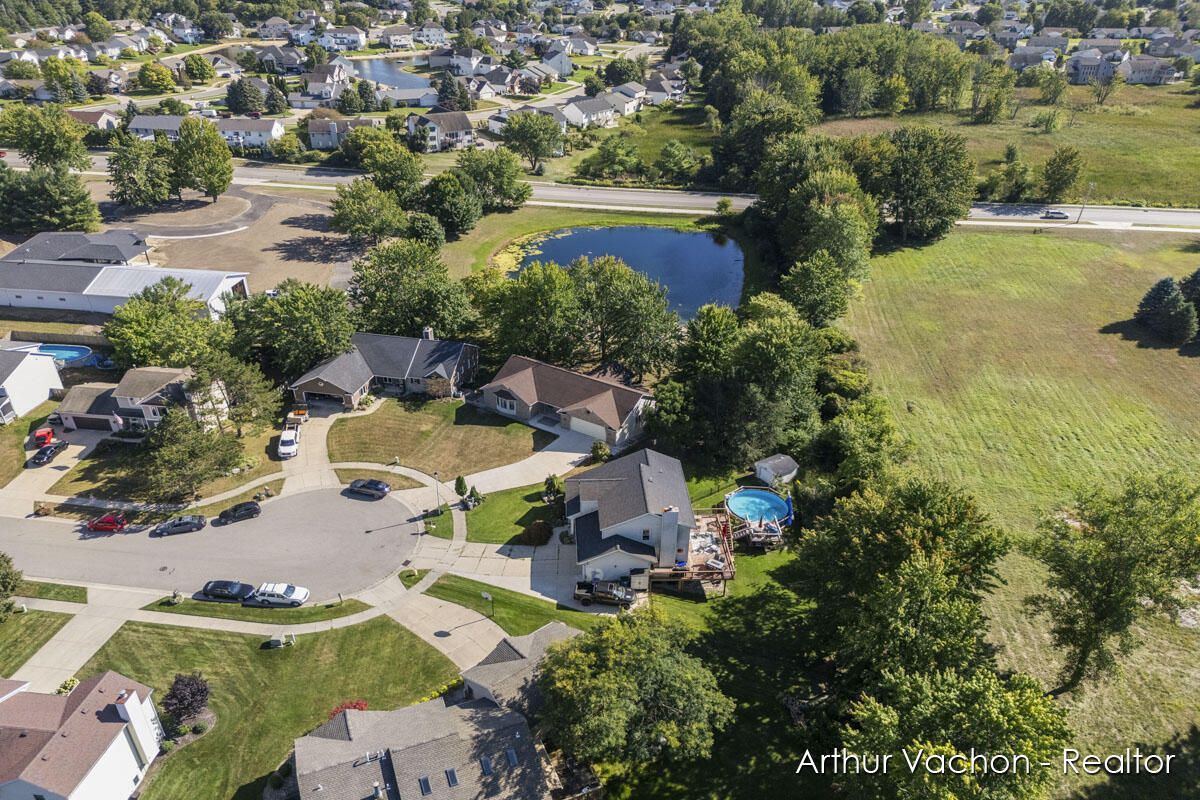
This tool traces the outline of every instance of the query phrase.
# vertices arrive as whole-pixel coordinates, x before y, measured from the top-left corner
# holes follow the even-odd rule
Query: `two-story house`
[[[63,389],[54,356],[37,351],[38,344],[30,343],[22,347],[14,347],[12,342],[4,342],[5,348],[0,350],[0,424],[7,424],[33,410],[49,399],[51,392]]]
[[[279,119],[259,119],[236,117],[217,119],[215,125],[222,136],[231,146],[246,147],[264,147],[283,136],[285,128]]]
[[[636,569],[671,568],[677,563],[690,561],[691,533],[696,524],[680,460],[643,448],[564,480],[566,512],[577,551],[576,558],[581,577],[592,580],[618,580]]]
[[[447,34],[443,26],[435,21],[427,20],[414,30],[413,36],[414,40],[423,44],[434,47],[444,46],[447,41]]]
[[[380,34],[379,41],[387,47],[391,49],[410,48],[414,47],[414,42],[413,29],[407,25],[395,25],[384,29]]]
[[[326,50],[335,51],[346,51],[359,50],[365,48],[367,44],[367,33],[358,27],[352,26],[328,28],[317,40]]]
[[[294,47],[272,45],[261,50],[259,54],[259,60],[266,70],[280,74],[298,73],[302,72],[306,62],[305,53]]]
[[[585,98],[576,99],[564,106],[562,110],[563,114],[572,125],[582,128],[595,127],[612,127],[615,123],[615,112],[612,105],[597,98]]]
[[[68,390],[58,410],[67,429],[144,430],[158,425],[169,406],[181,409],[194,419],[213,426],[224,412],[224,405],[212,402],[211,393],[205,393],[205,402],[199,405],[189,386],[194,376],[190,368],[139,367],[128,370],[118,384],[98,383],[79,384]]]
[[[423,131],[427,138],[426,152],[438,152],[466,148],[474,143],[473,127],[471,121],[463,111],[441,112],[418,115],[410,115],[407,119],[407,130],[410,135],[415,135],[419,131]]]
[[[286,20],[277,16],[272,16],[258,25],[257,31],[260,38],[265,39],[273,39],[286,38],[291,30],[291,24]]]

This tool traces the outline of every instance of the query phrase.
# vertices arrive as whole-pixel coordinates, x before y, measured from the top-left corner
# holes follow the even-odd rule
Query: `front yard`
[[[0,624],[0,677],[8,678],[45,644],[64,625],[71,619],[71,614],[37,610],[31,610],[24,613],[15,613],[6,621]]]
[[[490,618],[510,635],[517,636],[528,634],[553,621],[560,621],[577,629],[586,630],[601,622],[605,616],[561,607],[554,603],[521,593],[453,575],[443,575],[425,591],[427,595],[471,609]],[[480,595],[485,590],[493,597],[494,604],[485,600]]]
[[[495,544],[535,544],[524,540],[525,531],[534,523],[543,522],[553,526],[556,520],[556,506],[543,504],[542,497],[543,486],[538,484],[491,493],[480,506],[466,512],[467,541]]]
[[[133,622],[125,624],[77,674],[81,679],[110,668],[152,687],[160,700],[177,672],[201,671],[208,682],[217,723],[209,733],[162,761],[142,792],[142,800],[260,800],[269,774],[291,751],[292,741],[325,721],[331,709],[346,700],[366,700],[372,710],[386,710],[414,703],[454,678],[458,672],[450,661],[386,615],[348,628],[298,636],[296,646],[264,650],[262,637]]]
[[[245,606],[237,603],[226,603],[210,602],[187,598],[173,605],[169,596],[145,605],[142,610],[173,614],[180,614],[246,621],[283,624],[297,624],[324,621],[354,614],[372,608],[368,604],[353,598],[338,602],[293,608],[284,608]]]
[[[453,481],[455,477],[517,462],[543,448],[553,440],[553,435],[458,401],[402,398],[388,398],[371,414],[340,419],[333,424],[328,436],[329,459],[333,463],[358,461],[392,463],[397,456],[401,464],[431,475],[437,470],[442,481]]]
[[[71,585],[23,580],[16,589],[15,595],[25,597],[80,603],[87,603],[87,587]]]
[[[47,401],[26,416],[15,420],[11,423],[0,427],[0,486],[6,485],[22,471],[29,453],[25,450],[25,444],[36,429],[43,426],[47,417],[58,405],[58,401]]]
[[[334,470],[340,482],[347,485],[357,479],[380,480],[389,484],[394,491],[416,488],[424,485],[406,476],[384,470],[345,468]]]

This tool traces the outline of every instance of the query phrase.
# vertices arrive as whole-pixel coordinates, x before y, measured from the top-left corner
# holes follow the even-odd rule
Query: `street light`
[[[1080,222],[1083,212],[1090,197],[1090,195],[1094,187],[1094,182],[1089,182],[1087,191],[1084,200],[1080,207],[1079,213],[1077,217],[1076,224]]]
[[[433,474],[435,481],[435,488],[436,506],[435,504],[436,515],[440,515],[440,487],[438,479],[438,473],[436,470]]]

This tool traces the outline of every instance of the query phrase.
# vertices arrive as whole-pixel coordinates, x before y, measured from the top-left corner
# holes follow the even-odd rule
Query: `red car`
[[[117,514],[108,514],[87,521],[87,529],[90,531],[122,531],[127,525],[127,520],[123,515]]]

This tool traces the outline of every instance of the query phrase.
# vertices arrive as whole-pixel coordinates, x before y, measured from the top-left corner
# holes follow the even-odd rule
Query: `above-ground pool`
[[[35,352],[52,355],[56,359],[67,364],[85,360],[91,355],[92,351],[89,347],[78,345],[54,344],[40,344]]]
[[[742,489],[727,496],[726,505],[731,513],[744,520],[751,522],[778,520],[782,522],[786,521],[789,515],[788,503],[784,498],[768,490],[762,489]]]

